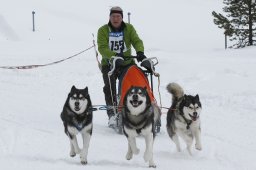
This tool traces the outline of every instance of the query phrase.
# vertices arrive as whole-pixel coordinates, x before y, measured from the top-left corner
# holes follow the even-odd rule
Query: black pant
[[[110,67],[108,66],[102,66],[102,72],[104,84],[103,90],[105,97],[105,101],[107,106],[116,106],[117,102],[116,104],[116,81],[117,77],[116,73],[112,73],[114,74],[110,76],[110,83],[109,84],[108,72],[110,71]],[[110,108],[106,110],[109,118],[114,115],[114,108]],[[110,84],[111,82],[111,90],[110,88]],[[111,92],[112,90],[112,94],[111,96]],[[112,98],[113,96],[113,100]]]

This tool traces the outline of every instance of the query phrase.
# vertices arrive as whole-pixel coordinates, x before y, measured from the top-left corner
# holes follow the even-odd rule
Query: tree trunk
[[[253,44],[253,32],[252,25],[253,27],[252,14],[252,8],[253,4],[252,6],[252,1],[249,1],[248,8],[249,6],[249,24],[248,22],[249,26],[249,46],[252,46]]]

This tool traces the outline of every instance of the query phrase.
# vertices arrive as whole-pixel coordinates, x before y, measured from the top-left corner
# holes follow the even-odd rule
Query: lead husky
[[[128,140],[128,151],[126,155],[126,159],[129,160],[133,158],[133,154],[138,154],[139,150],[136,145],[136,137],[140,135],[145,136],[146,148],[144,155],[145,162],[149,162],[149,167],[156,167],[153,158],[153,146],[155,134],[154,125],[155,127],[155,121],[159,119],[160,113],[160,109],[156,105],[151,103],[149,96],[147,92],[146,88],[138,87],[131,87],[128,91],[124,98],[123,120],[123,129],[124,133]]]
[[[70,140],[70,144],[71,148],[70,152],[70,156],[73,157],[77,154],[80,154],[81,164],[87,164],[87,157],[89,144],[92,133],[92,126],[93,128],[92,119],[93,118],[91,106],[92,108],[92,106],[87,86],[85,89],[78,89],[74,86],[73,86],[68,96],[62,111],[61,116],[62,121],[63,121],[65,133],[66,133]],[[83,140],[83,148],[81,149],[79,148],[76,136],[79,133],[81,133]]]
[[[188,95],[184,95],[184,92],[181,86],[175,83],[171,83],[167,85],[167,89],[172,95],[172,105],[167,114],[167,131],[170,137],[176,145],[178,151],[181,151],[179,140],[178,136],[179,136],[185,140],[189,154],[192,155],[191,151],[191,147],[193,142],[193,138],[195,138],[195,145],[196,149],[200,150],[202,149],[201,142],[201,132],[200,121],[201,105],[200,100],[198,95],[194,96]]]

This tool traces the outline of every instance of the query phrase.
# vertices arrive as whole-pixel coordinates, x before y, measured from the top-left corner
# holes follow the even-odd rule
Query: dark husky
[[[136,145],[136,137],[140,135],[145,136],[146,148],[144,155],[144,159],[147,163],[149,160],[149,167],[156,167],[153,158],[153,146],[155,134],[154,125],[155,127],[155,121],[159,119],[160,114],[160,110],[156,105],[151,102],[146,88],[138,87],[134,87],[132,86],[125,95],[124,99],[123,120],[123,129],[124,133],[128,140],[128,151],[126,155],[126,159],[129,160],[133,158],[133,154],[138,154],[139,150]]]
[[[184,139],[185,142],[187,146],[187,149],[190,155],[192,154],[191,152],[191,148],[193,141],[194,137],[195,139],[195,145],[196,149],[200,150],[202,149],[201,142],[201,137],[200,116],[201,110],[202,108],[199,97],[198,95],[194,96],[189,95],[185,95],[183,90],[181,86],[175,83],[171,83],[167,85],[167,89],[172,95],[172,105],[167,114],[167,131],[170,137],[176,145],[178,151],[181,151],[179,140],[178,136],[179,136]]]
[[[74,85],[71,89],[70,93],[69,93],[61,114],[61,118],[63,122],[65,131],[70,140],[70,144],[71,148],[70,152],[70,156],[73,157],[77,154],[80,154],[81,163],[83,164],[87,164],[87,157],[89,144],[92,133],[92,129],[93,125],[92,120],[93,117],[92,112],[92,106],[87,86],[85,89],[77,89]],[[79,148],[76,136],[79,133],[81,133],[83,140],[83,148],[81,149]]]

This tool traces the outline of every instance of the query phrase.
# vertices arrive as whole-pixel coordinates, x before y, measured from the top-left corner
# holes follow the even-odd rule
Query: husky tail
[[[182,88],[179,84],[175,83],[169,83],[166,88],[168,92],[172,94],[173,100],[174,101],[180,99],[182,96],[183,98],[184,92]]]

